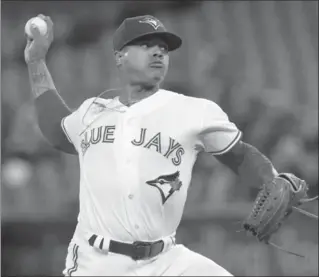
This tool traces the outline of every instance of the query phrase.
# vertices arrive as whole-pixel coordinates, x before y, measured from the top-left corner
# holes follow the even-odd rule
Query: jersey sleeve
[[[61,127],[66,136],[70,143],[72,143],[78,151],[78,149],[80,137],[81,132],[85,129],[86,126],[84,121],[84,117],[94,99],[92,98],[91,98],[85,101],[84,101],[82,105],[76,110],[69,115],[65,117],[61,120]]]
[[[61,124],[62,129],[70,143],[72,143],[75,147],[76,145],[77,139],[76,139],[78,131],[80,126],[79,122],[80,118],[79,114],[79,110],[74,111],[74,112],[67,116],[62,119]]]
[[[214,155],[220,155],[225,153],[229,151],[242,137],[242,133],[233,122],[230,121],[226,113],[215,103],[207,100],[204,104],[202,116],[202,125],[199,136],[201,145],[205,152],[211,153]]]

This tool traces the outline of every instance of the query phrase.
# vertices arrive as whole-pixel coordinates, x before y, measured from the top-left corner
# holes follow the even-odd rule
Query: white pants
[[[166,251],[151,259],[135,261],[130,257],[123,255],[102,251],[88,245],[79,245],[72,242],[69,246],[66,261],[66,267],[63,273],[66,276],[154,276],[233,276],[223,268],[211,260],[201,255],[190,250],[181,244],[173,245]]]

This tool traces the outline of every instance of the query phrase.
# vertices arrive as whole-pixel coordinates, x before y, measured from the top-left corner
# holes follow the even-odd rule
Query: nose
[[[155,46],[154,48],[153,57],[161,58],[162,59],[164,55],[163,56],[163,51],[159,48],[161,47]]]

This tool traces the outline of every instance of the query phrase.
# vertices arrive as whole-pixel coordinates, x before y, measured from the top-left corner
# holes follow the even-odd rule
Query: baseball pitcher
[[[258,185],[264,186],[257,198],[252,213],[244,222],[242,227],[267,243],[271,234],[275,232],[294,206],[298,206],[306,196],[307,187],[304,181],[291,174],[284,173],[278,174],[269,160],[254,147],[241,140],[242,133],[217,104],[205,99],[190,97],[160,88],[168,68],[170,52],[179,48],[183,42],[180,37],[168,31],[158,19],[152,16],[139,16],[125,19],[115,32],[113,39],[114,56],[121,83],[118,97],[111,98],[105,93],[86,100],[75,110],[71,110],[59,95],[45,62],[47,52],[53,40],[53,24],[49,16],[39,15],[48,24],[48,32],[43,36],[35,27],[31,30],[32,38],[28,37],[25,52],[25,60],[28,68],[37,114],[38,124],[44,136],[52,146],[64,152],[78,156],[80,169],[80,210],[76,228],[68,249],[65,268],[63,272],[64,276],[196,276],[232,276],[228,271],[213,261],[175,242],[175,234],[181,220],[191,178],[192,169],[198,154],[202,151],[210,153],[240,176],[251,176],[252,180],[260,180]]]

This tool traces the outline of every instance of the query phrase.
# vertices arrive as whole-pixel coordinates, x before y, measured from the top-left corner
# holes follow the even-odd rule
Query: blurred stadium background
[[[171,55],[171,64],[164,87],[184,94],[211,99],[219,104],[244,133],[244,140],[254,145],[269,156],[279,171],[292,172],[306,180],[311,186],[310,195],[318,194],[318,1],[266,1],[262,2],[234,1],[173,2],[157,1],[80,1],[1,1],[1,117],[1,147],[2,275],[61,275],[68,243],[75,227],[78,210],[78,163],[75,157],[55,151],[45,142],[37,127],[23,52],[25,44],[24,25],[29,18],[41,13],[51,16],[55,26],[55,40],[49,53],[48,63],[57,87],[68,104],[75,109],[85,98],[94,96],[104,90],[118,85],[111,48],[113,32],[125,17],[144,14],[151,14],[158,17],[167,27],[181,35],[184,40],[183,48]],[[257,188],[245,186],[245,180],[240,180],[211,156],[202,154],[195,165],[184,217],[178,232],[177,240],[194,250],[210,257],[236,275],[264,276],[269,275],[318,275],[318,222],[293,214],[274,240],[285,248],[306,254],[307,258],[301,259],[260,244],[254,239],[241,232],[236,232],[240,227],[239,221],[247,215],[257,192]],[[318,204],[304,206],[309,211],[318,213]]]

